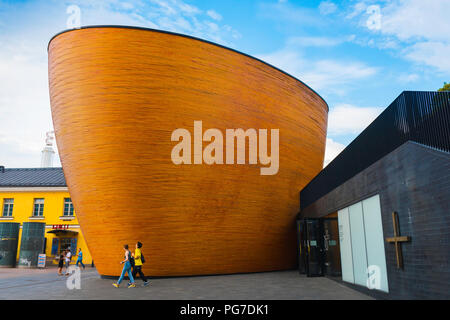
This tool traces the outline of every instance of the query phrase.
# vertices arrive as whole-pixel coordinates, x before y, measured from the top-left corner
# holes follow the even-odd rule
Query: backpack
[[[128,256],[129,261],[131,266],[134,267],[135,265],[134,256],[133,258],[130,251],[128,251],[129,255]]]
[[[142,250],[141,253],[141,261],[144,265],[145,262],[145,259],[142,253]]]

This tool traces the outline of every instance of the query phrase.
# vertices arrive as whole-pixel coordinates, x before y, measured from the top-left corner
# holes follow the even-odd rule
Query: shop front
[[[76,255],[78,248],[77,249],[78,241],[78,231],[68,229],[71,226],[67,225],[52,225],[52,229],[46,232],[48,238],[48,236],[52,235],[50,257],[46,257],[49,263],[51,259],[54,264],[57,264],[60,254],[65,250],[70,250],[72,257]],[[48,252],[48,250],[45,251]]]

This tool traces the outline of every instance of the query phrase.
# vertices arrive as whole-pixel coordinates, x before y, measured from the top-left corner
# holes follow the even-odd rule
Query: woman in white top
[[[72,256],[70,249],[70,247],[69,247],[66,252],[65,258],[66,266],[66,275],[69,275],[68,270],[70,264],[71,258],[71,254]]]

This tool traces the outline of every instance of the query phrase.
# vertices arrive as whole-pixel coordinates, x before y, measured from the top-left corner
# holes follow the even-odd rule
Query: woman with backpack
[[[144,257],[142,253],[142,243],[137,241],[134,256],[133,276],[136,280],[136,276],[138,272],[140,276],[144,283],[145,284],[142,285],[147,286],[149,283],[144,274],[142,271],[142,266],[145,261]]]
[[[132,259],[131,253],[128,248],[129,248],[127,243],[125,246],[124,244],[125,255],[125,259],[119,263],[124,264],[124,266],[121,275],[118,280],[117,283],[113,283],[112,285],[117,288],[119,287],[125,275],[125,273],[127,273],[130,279],[130,283],[127,288],[131,288],[135,287],[135,282],[131,271],[132,263]]]

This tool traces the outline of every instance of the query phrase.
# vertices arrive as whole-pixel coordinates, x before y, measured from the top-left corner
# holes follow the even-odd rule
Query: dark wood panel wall
[[[301,217],[322,217],[376,194],[380,194],[384,238],[393,236],[392,212],[397,211],[399,219],[400,234],[413,238],[410,242],[402,243],[404,270],[397,270],[395,248],[393,244],[385,243],[389,287],[390,291],[388,295],[367,290],[367,292],[381,298],[402,299],[450,299],[450,154],[412,142],[407,142],[397,149],[318,200],[301,212]]]

